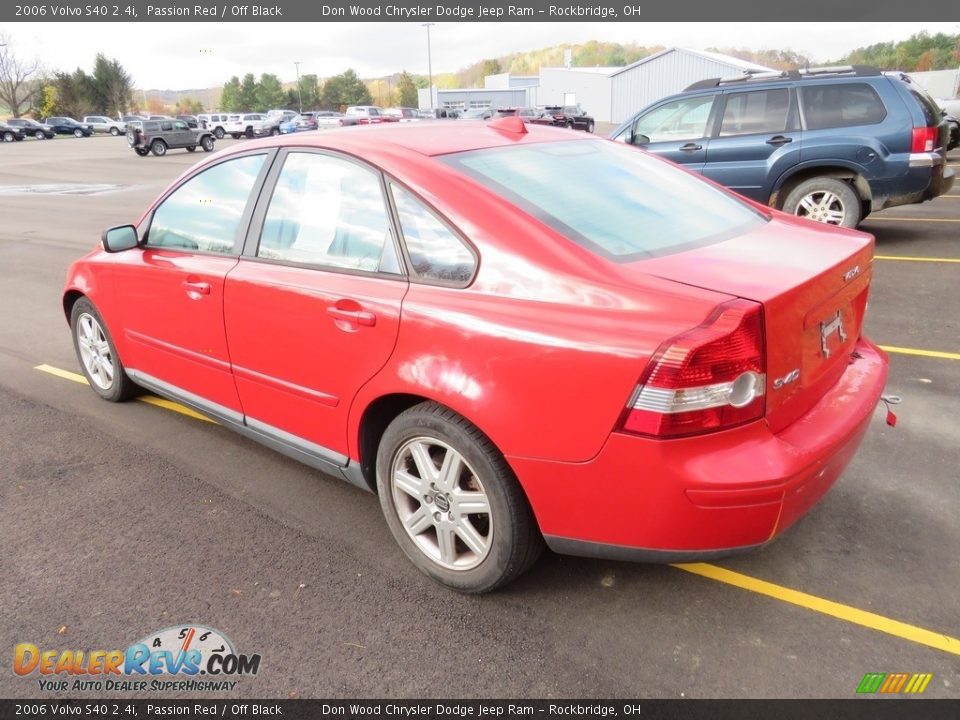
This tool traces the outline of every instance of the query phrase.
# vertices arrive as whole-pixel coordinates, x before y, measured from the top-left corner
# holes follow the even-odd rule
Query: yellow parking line
[[[163,408],[202,421],[216,424],[214,421],[181,404],[153,395],[141,395],[135,399],[141,402]],[[82,384],[89,385],[86,376],[45,364],[36,365],[34,369],[68,380]]]
[[[899,261],[924,262],[947,263],[960,263],[960,258],[931,258],[902,256],[891,256],[875,255],[874,259],[878,260]]]
[[[902,217],[880,216],[874,216],[872,215],[864,221],[868,222],[876,220],[883,221],[921,222],[960,223],[960,218],[937,218],[915,217]]]
[[[880,345],[879,347],[886,352],[890,353],[910,355],[927,357],[943,359],[960,360],[960,353],[926,350],[912,348],[908,348],[892,346]]]
[[[960,639],[888,618],[880,615],[745,575],[706,563],[674,564],[675,568],[733,586],[840,619],[845,621],[956,655],[960,655]]]

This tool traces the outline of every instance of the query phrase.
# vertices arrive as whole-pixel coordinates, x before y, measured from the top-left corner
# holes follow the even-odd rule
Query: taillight
[[[919,128],[913,128],[912,137],[911,152],[915,153],[930,152],[934,150],[938,136],[938,127],[921,127]]]
[[[715,431],[732,427],[762,418],[765,411],[765,354],[762,307],[756,303],[738,299],[721,304],[703,324],[664,343],[654,355],[644,372],[622,417],[620,429],[626,432],[657,437],[678,437]]]

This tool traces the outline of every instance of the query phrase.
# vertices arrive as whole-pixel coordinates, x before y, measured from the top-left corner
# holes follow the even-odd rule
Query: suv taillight
[[[654,355],[644,372],[621,419],[620,430],[630,433],[665,438],[693,435],[729,428],[762,418],[765,411],[765,352],[762,308],[758,303],[737,299],[719,305],[705,323],[664,343]]]
[[[912,135],[911,152],[915,153],[930,152],[934,150],[938,136],[938,127],[922,127],[920,128],[913,128]]]

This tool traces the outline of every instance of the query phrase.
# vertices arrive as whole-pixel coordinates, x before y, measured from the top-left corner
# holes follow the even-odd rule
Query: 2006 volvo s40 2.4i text
[[[762,545],[787,529],[825,494],[851,458],[866,431],[886,379],[887,357],[861,334],[871,276],[873,239],[867,234],[815,224],[756,205],[641,150],[559,129],[524,126],[516,117],[487,123],[369,127],[316,136],[294,135],[243,144],[212,156],[182,175],[137,222],[104,232],[102,246],[72,265],[63,299],[80,361],[93,389],[106,400],[121,401],[143,388],[174,399],[311,466],[377,493],[390,529],[407,557],[427,575],[464,592],[488,591],[515,578],[534,562],[544,544],[560,553],[651,561],[703,558]]]

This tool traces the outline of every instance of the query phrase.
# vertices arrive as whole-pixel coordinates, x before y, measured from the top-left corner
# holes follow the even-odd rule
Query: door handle
[[[182,284],[189,294],[209,295],[211,291],[211,285],[208,283],[200,281],[193,281],[186,280]]]
[[[692,152],[697,151],[702,149],[702,145],[694,143],[687,143],[679,148],[680,151],[688,152]]]
[[[327,313],[337,321],[343,321],[361,326],[372,327],[376,325],[376,315],[372,312],[361,310],[346,310],[333,306],[327,307]]]
[[[766,141],[766,144],[774,146],[778,146],[786,144],[792,142],[794,138],[781,135],[777,135]]]

